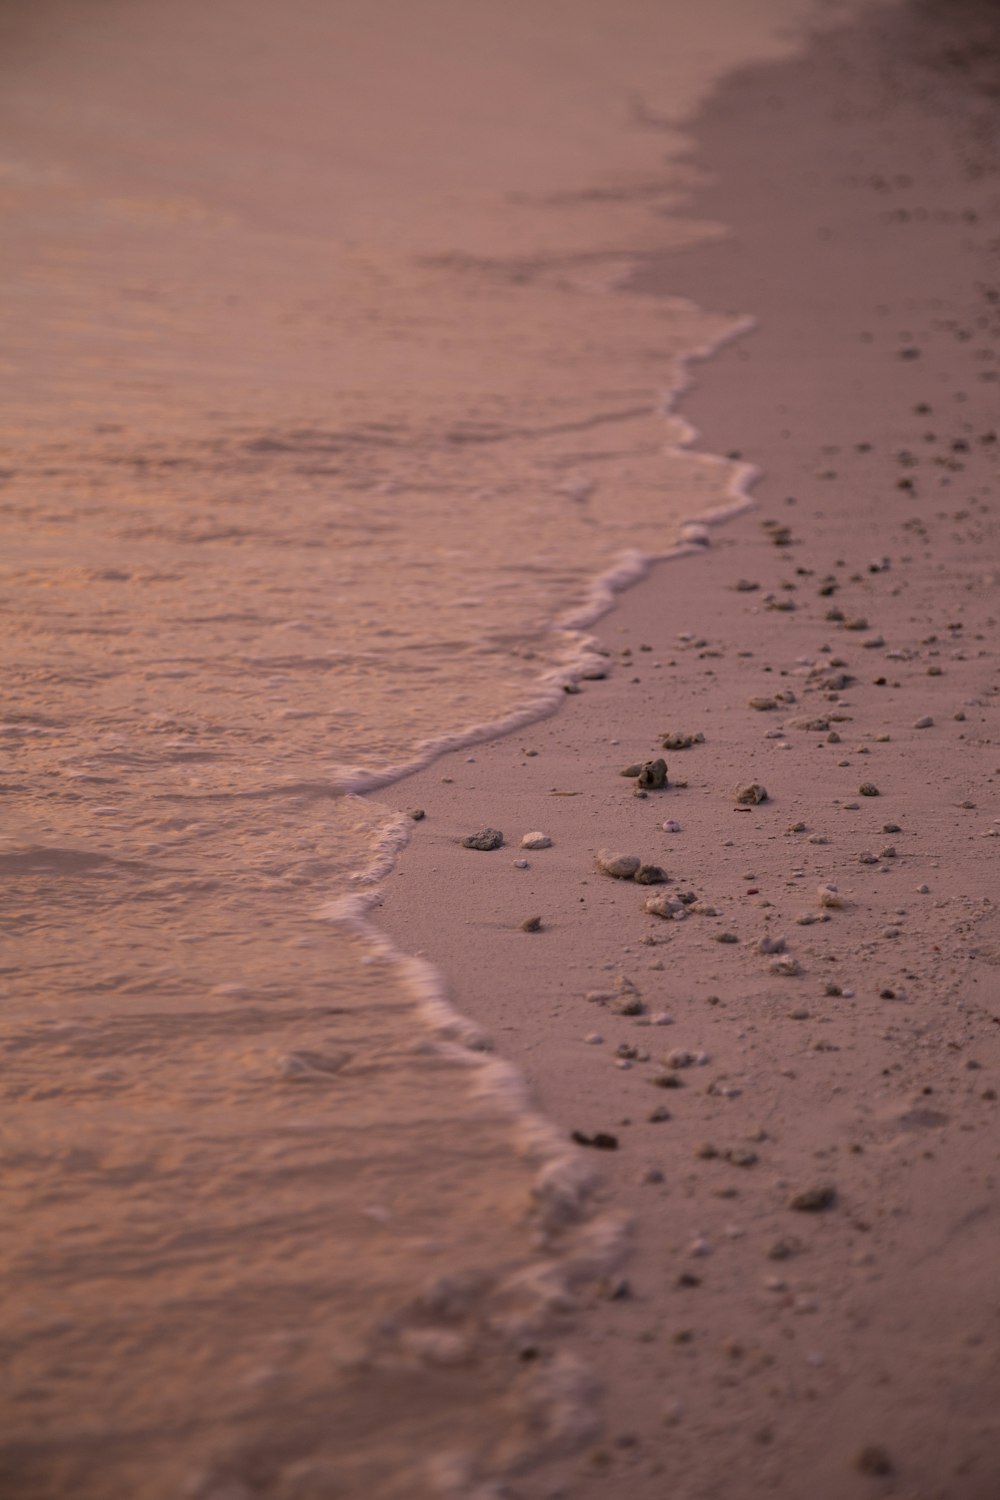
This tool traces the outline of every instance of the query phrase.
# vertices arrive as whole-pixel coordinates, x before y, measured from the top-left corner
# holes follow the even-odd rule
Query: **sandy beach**
[[[757,315],[756,332],[702,368],[683,405],[708,451],[738,452],[763,468],[753,511],[713,534],[702,555],[662,564],[599,625],[608,670],[543,724],[447,760],[399,786],[399,806],[426,813],[385,889],[378,924],[444,968],[454,1000],[525,1073],[545,1115],[591,1142],[598,1209],[632,1225],[633,1254],[536,1353],[571,1348],[602,1377],[604,1424],[583,1453],[513,1486],[520,1496],[840,1497],[870,1494],[988,1500],[1000,1486],[997,1230],[1000,915],[997,911],[998,670],[996,112],[980,86],[993,80],[986,10],[913,7],[826,39],[793,65],[752,70],[726,84],[697,122],[698,163],[713,179],[697,208],[733,225],[727,242],[649,265],[642,280]],[[607,877],[594,863],[601,850],[631,854],[667,873],[661,886]],[[623,769],[664,757],[670,785],[644,794]],[[480,853],[460,841],[485,825],[504,832],[504,847]],[[757,783],[767,800],[746,805],[735,789]],[[549,835],[550,848],[519,849],[524,833]]]
[[[996,493],[1000,422],[1000,62],[993,6],[973,1],[813,5],[806,0],[554,5],[295,1],[279,28],[258,0],[78,8],[53,2],[6,15],[0,190],[9,228],[0,523],[8,705],[3,721],[5,1244],[0,1492],[9,1500],[832,1500],[995,1500],[1000,1491],[1000,894],[1000,540]]]

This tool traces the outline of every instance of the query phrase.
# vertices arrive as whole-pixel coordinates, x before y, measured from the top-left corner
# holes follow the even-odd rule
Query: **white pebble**
[[[920,894],[929,894],[929,887],[925,882],[916,887],[916,892]]]
[[[681,825],[676,819],[669,819],[663,822],[662,827],[665,832],[676,833],[681,831]]]
[[[540,831],[531,831],[522,836],[520,843],[521,847],[528,850],[538,850],[551,847],[552,843],[551,837]]]
[[[596,1032],[590,1032],[584,1039],[587,1044],[594,1045],[599,1045],[603,1044],[604,1039],[602,1035]]]
[[[523,859],[518,859],[513,862],[515,868],[524,869],[530,868],[529,860],[521,858]]]

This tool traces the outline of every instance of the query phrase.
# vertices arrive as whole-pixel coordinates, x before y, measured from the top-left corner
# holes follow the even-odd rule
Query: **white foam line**
[[[537,697],[501,718],[423,743],[412,760],[379,770],[362,767],[343,767],[333,772],[331,785],[337,790],[362,794],[390,785],[427,766],[446,753],[504,736],[553,714],[566,697],[566,687],[576,685],[585,673],[603,660],[596,637],[581,633],[611,610],[618,594],[647,575],[654,564],[697,554],[710,542],[710,529],[735,517],[754,504],[750,492],[761,472],[755,465],[701,452],[697,456],[706,466],[729,469],[725,504],[681,523],[679,543],[663,551],[650,553],[631,548],[619,554],[610,567],[594,579],[583,603],[552,623],[551,631],[565,637],[565,660],[540,676]],[[682,379],[663,396],[661,411],[684,425],[679,439],[666,445],[666,454],[689,452],[699,437],[698,430],[675,410],[692,383],[691,366],[708,359],[755,328],[756,319],[745,317],[735,320],[728,331],[678,359]]]

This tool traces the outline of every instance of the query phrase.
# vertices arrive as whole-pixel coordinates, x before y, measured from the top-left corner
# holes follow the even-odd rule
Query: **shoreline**
[[[975,284],[991,267],[985,245],[997,205],[988,172],[972,172],[974,98],[918,61],[908,10],[823,38],[804,60],[736,75],[702,115],[698,139],[721,181],[701,194],[736,226],[728,242],[670,255],[643,275],[708,307],[723,293],[755,312],[757,332],[714,357],[682,402],[702,444],[741,449],[765,470],[758,510],[730,522],[704,556],[659,564],[603,618],[604,645],[622,637],[613,675],[556,715],[514,733],[404,780],[395,795],[428,814],[386,884],[378,925],[402,951],[430,954],[459,1010],[492,1033],[498,1053],[522,1070],[544,1115],[562,1129],[619,1136],[604,1163],[601,1207],[629,1214],[638,1234],[627,1287],[595,1294],[550,1343],[600,1367],[606,1379],[606,1441],[517,1485],[517,1496],[568,1495],[625,1484],[639,1498],[682,1480],[690,1497],[814,1494],[836,1500],[855,1489],[985,1500],[996,1485],[997,1365],[978,1338],[979,1308],[989,1303],[990,1179],[1000,1047],[984,1004],[1000,933],[990,895],[991,805],[966,806],[995,774],[986,726],[995,712],[989,605],[980,586],[996,553],[988,389],[947,324],[992,317]],[[644,891],[593,872],[593,852],[605,842],[658,861],[723,915],[662,923],[642,912]],[[634,799],[619,765],[653,756],[664,729],[706,732],[706,745],[667,755],[670,776],[690,785]],[[636,984],[647,1014],[624,1019],[583,995],[609,990],[619,975]],[[657,1057],[707,1052],[706,1070],[676,1068],[683,1092],[654,1093]],[[734,781],[763,781],[770,800],[740,814],[727,805]],[[485,823],[505,830],[509,847],[484,855],[457,842]],[[518,837],[536,827],[555,841],[517,871]],[[830,1211],[790,1212],[795,1193],[832,1185]],[[748,710],[783,673],[798,703]],[[823,657],[845,659],[851,682],[821,689]],[[976,495],[963,520],[936,514],[959,486]],[[793,973],[754,949],[762,937],[783,940]],[[818,907],[815,888],[838,883],[847,909]],[[787,185],[784,197],[758,191],[768,161]],[[756,515],[792,530],[788,548],[773,546]],[[865,197],[864,154],[870,177],[909,179]],[[767,282],[782,242],[788,245],[780,290]],[[819,735],[789,723],[842,714]],[[920,468],[928,423],[939,473]],[[923,235],[917,247],[898,244],[904,223]],[[878,70],[902,42],[895,80]],[[673,1023],[661,1032],[643,1024],[662,1009]],[[871,771],[881,796],[856,797]],[[740,158],[752,141],[759,182]],[[885,218],[884,194],[908,196]],[[758,589],[735,591],[741,568]],[[870,628],[842,631],[871,610]],[[542,932],[519,930],[537,912]],[[813,197],[803,186],[820,161]]]

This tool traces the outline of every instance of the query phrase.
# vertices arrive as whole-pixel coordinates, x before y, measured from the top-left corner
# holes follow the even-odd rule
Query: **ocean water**
[[[674,408],[688,365],[746,327],[742,317],[628,290],[642,255],[725,232],[683,215],[693,175],[678,124],[728,67],[790,51],[808,0],[617,1],[507,3],[217,0],[72,6],[46,0],[5,13],[0,130],[5,342],[0,354],[0,599],[3,609],[3,1031],[6,1175],[2,1488],[13,1496],[225,1499],[462,1494],[586,1434],[594,1405],[587,1371],[518,1357],[581,1283],[612,1268],[624,1248],[620,1227],[590,1214],[587,1181],[502,1059],[485,1050],[433,968],[392,950],[366,918],[371,896],[408,833],[376,788],[444,748],[553,709],[566,683],[595,662],[591,627],[618,589],[685,538],[685,522],[726,514],[744,495],[748,468],[684,448],[692,435]]]

